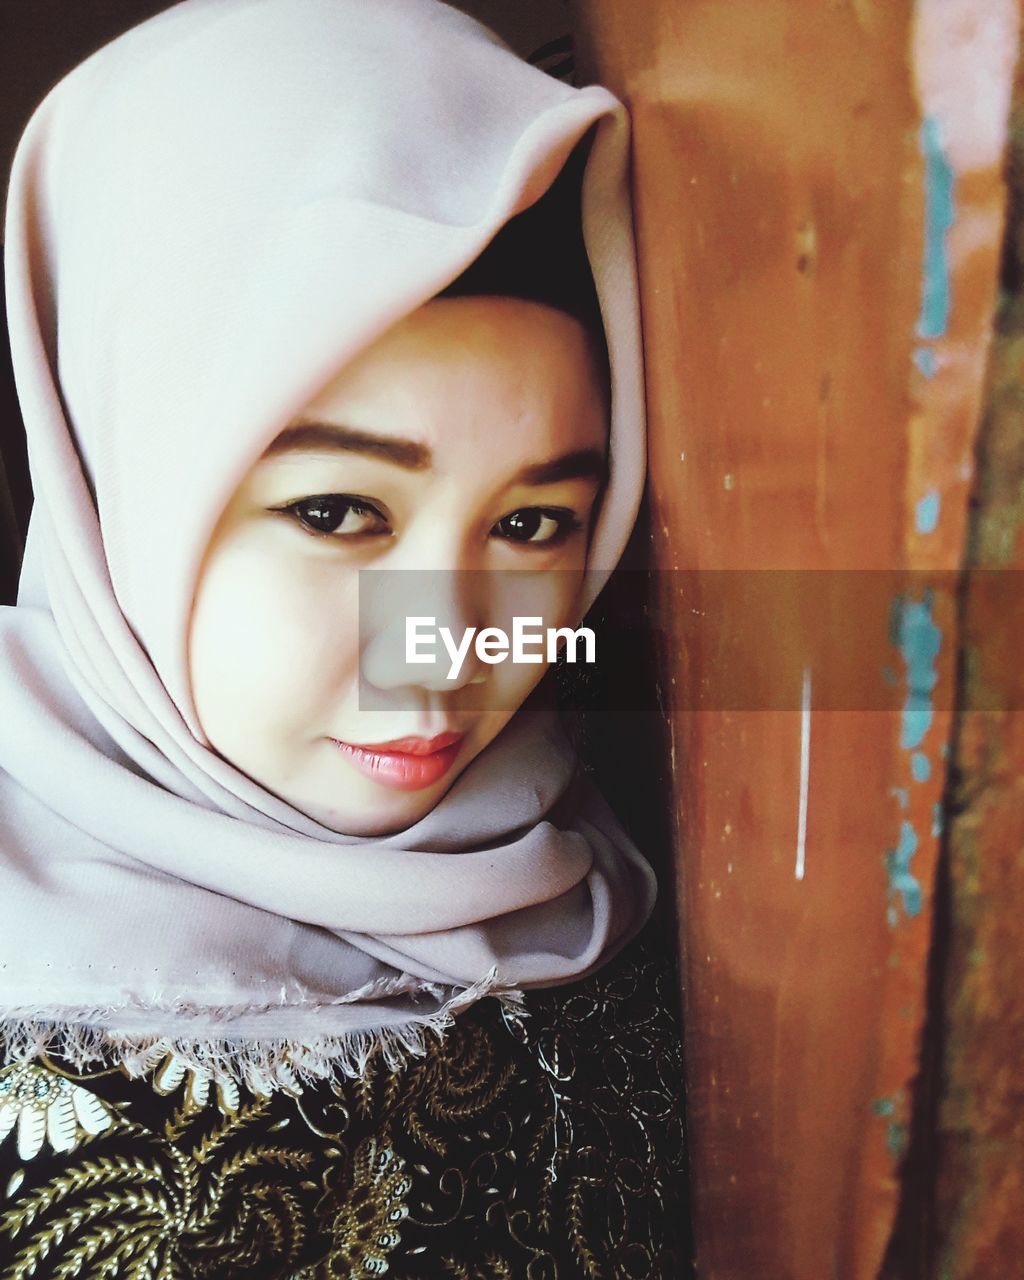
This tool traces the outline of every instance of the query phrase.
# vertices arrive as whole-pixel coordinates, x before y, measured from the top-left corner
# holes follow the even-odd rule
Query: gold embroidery
[[[210,1158],[219,1143],[206,1140],[187,1153],[169,1142],[150,1156],[86,1157],[25,1195],[0,1218],[0,1227],[14,1243],[29,1237],[15,1258],[10,1280],[43,1274],[59,1280],[80,1274],[87,1263],[99,1268],[94,1274],[119,1276],[130,1259],[132,1275],[178,1275],[176,1266],[197,1242],[238,1241],[239,1251],[259,1258],[245,1236],[269,1235],[277,1252],[294,1259],[305,1235],[302,1204],[280,1175],[305,1172],[312,1154],[269,1142],[252,1142],[214,1162]],[[152,1133],[115,1112],[109,1127],[109,1137],[129,1139],[142,1150],[152,1149]],[[58,1267],[39,1273],[39,1265],[63,1245]],[[254,1117],[244,1108],[226,1122],[235,1128]],[[265,1100],[256,1100],[248,1110],[256,1115],[266,1108]],[[258,1219],[255,1232],[246,1231],[250,1218]],[[245,1196],[236,1195],[244,1182]]]
[[[396,1073],[377,1059],[359,1081],[344,1077],[288,1092],[218,1086],[214,1078],[169,1053],[142,1080],[106,1067],[82,1071],[50,1058],[0,1068],[0,1189],[0,1280],[242,1280],[360,1280],[387,1275],[390,1280],[509,1280],[532,1273],[559,1280],[629,1275],[644,1280],[687,1273],[680,1226],[685,1220],[681,1069],[672,970],[636,949],[580,985],[529,994],[529,1017],[508,1019],[498,1001],[484,1000],[462,1012],[446,1038]]]
[[[380,1276],[389,1270],[389,1257],[401,1242],[400,1224],[410,1213],[404,1198],[414,1185],[405,1170],[405,1162],[388,1146],[380,1145],[374,1137],[356,1147],[353,1157],[351,1184],[335,1187],[330,1193],[334,1214],[331,1226],[332,1249],[326,1262],[294,1274],[291,1280],[332,1280],[336,1277]]]

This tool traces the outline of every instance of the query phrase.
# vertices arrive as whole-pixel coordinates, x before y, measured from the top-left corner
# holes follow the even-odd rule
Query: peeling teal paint
[[[933,619],[933,598],[931,590],[927,590],[922,601],[908,600],[900,594],[894,599],[890,612],[890,639],[900,650],[906,666],[907,695],[902,714],[900,746],[905,750],[913,750],[919,747],[932,723],[933,715],[933,692],[938,679],[935,663],[941,644],[941,633]]]
[[[931,349],[924,347],[915,348],[912,358],[916,366],[925,377],[933,378],[936,371],[936,362],[934,354]]]
[[[890,899],[897,893],[900,897],[903,910],[908,919],[920,914],[923,903],[923,896],[920,884],[910,868],[911,861],[918,848],[918,837],[912,824],[904,818],[901,823],[899,844],[895,850],[888,850],[885,855],[885,863],[889,884]],[[894,908],[890,907],[889,924],[898,923],[898,916]]]
[[[891,1122],[886,1127],[886,1144],[889,1155],[895,1160],[901,1159],[906,1149],[907,1137],[905,1126],[895,1122]]]
[[[950,306],[950,269],[945,237],[954,220],[953,192],[954,180],[953,172],[943,152],[939,121],[934,117],[927,117],[921,122],[920,147],[924,157],[925,213],[925,236],[921,309],[917,327],[917,334],[923,338],[943,337],[947,329]]]
[[[895,1160],[901,1159],[906,1149],[907,1141],[907,1133],[905,1125],[894,1119],[897,1109],[897,1101],[902,1102],[904,1095],[899,1092],[895,1098],[885,1097],[873,1100],[872,1107],[874,1114],[887,1120],[885,1132],[885,1140],[888,1153]]]
[[[941,633],[933,619],[933,592],[927,589],[921,600],[912,600],[899,593],[892,601],[889,618],[889,639],[899,649],[904,661],[907,691],[901,718],[900,745],[902,750],[911,752],[909,766],[914,782],[927,782],[931,772],[930,760],[920,747],[931,725],[934,713],[933,693],[938,680],[936,661],[941,645]],[[913,918],[921,912],[923,905],[923,888],[910,866],[919,844],[918,834],[910,819],[902,817],[897,847],[886,850],[884,860],[888,881],[887,921],[892,928],[900,922],[900,905],[906,918]],[[910,806],[906,788],[894,788],[889,792],[899,798],[904,811]]]
[[[929,534],[935,531],[938,523],[941,503],[940,496],[937,490],[931,490],[916,503],[915,516],[915,523],[917,531],[922,534]]]

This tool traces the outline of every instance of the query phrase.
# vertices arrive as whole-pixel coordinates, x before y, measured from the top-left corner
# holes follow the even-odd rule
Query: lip
[[[331,738],[331,742],[342,751],[354,766],[371,779],[397,790],[412,791],[423,789],[439,781],[455,762],[466,735],[459,732],[446,732],[429,739],[413,736],[373,744],[354,744]]]

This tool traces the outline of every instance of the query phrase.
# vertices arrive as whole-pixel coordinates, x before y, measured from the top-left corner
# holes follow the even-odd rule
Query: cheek
[[[490,595],[486,609],[487,617],[482,621],[489,625],[499,625],[510,637],[513,632],[513,618],[539,618],[541,628],[575,626],[581,621],[577,616],[583,576],[583,563],[575,563],[576,557],[567,555],[559,558],[551,568],[540,572],[530,571],[495,572],[488,581]],[[501,666],[508,666],[520,673],[537,669],[536,664],[516,664],[509,661]],[[544,645],[530,647],[532,653],[544,653]]]
[[[190,668],[196,709],[209,740],[222,750],[271,729],[318,732],[317,722],[357,675],[356,574],[332,571],[327,558],[284,554],[279,547],[224,547],[208,562],[197,592],[190,637]],[[263,741],[264,748],[273,749],[275,743]]]
[[[577,612],[583,571],[561,570],[519,579],[514,575],[502,576],[500,582],[509,584],[496,611],[499,617],[488,621],[492,625],[496,622],[511,636],[513,615],[541,617],[543,627],[577,627],[584,624]],[[516,663],[508,660],[487,668],[487,689],[477,727],[480,749],[494,738],[515,714],[552,666],[548,663]],[[547,656],[542,645],[533,647],[530,651]],[[581,644],[577,650],[578,658],[585,652]]]

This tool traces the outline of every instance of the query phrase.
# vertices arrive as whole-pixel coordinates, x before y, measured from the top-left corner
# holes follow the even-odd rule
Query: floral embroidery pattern
[[[221,1085],[169,1053],[143,1080],[112,1068],[78,1072],[52,1057],[0,1069],[0,1280],[230,1280],[247,1275],[266,1280],[424,1280],[435,1276],[463,1280],[614,1280],[674,1280],[687,1272],[681,1070],[674,966],[647,934],[590,979],[567,987],[528,993],[523,1016],[509,1017],[498,1001],[482,1000],[462,1012],[445,1038],[398,1073],[373,1060],[365,1076],[275,1092]]]
[[[177,1056],[169,1054],[153,1074],[153,1088],[159,1094],[166,1096],[174,1092],[185,1081],[185,1095],[197,1109],[207,1106],[211,1093],[212,1079],[210,1075],[189,1067]],[[216,1091],[219,1109],[225,1114],[236,1114],[239,1108],[239,1089],[233,1081],[217,1082]]]
[[[290,1280],[324,1280],[328,1277],[356,1277],[385,1275],[390,1269],[389,1257],[401,1242],[400,1225],[410,1212],[404,1199],[414,1184],[405,1171],[405,1163],[390,1147],[378,1146],[378,1140],[371,1138],[356,1150],[352,1164],[352,1175],[350,1185],[333,1190],[336,1211],[331,1227],[331,1250],[324,1263],[295,1274]]]
[[[92,1093],[63,1077],[57,1076],[34,1064],[19,1064],[0,1070],[0,1142],[16,1128],[17,1151],[22,1160],[31,1160],[38,1154],[47,1138],[54,1152],[69,1152],[75,1148],[83,1134],[95,1135],[109,1127],[111,1121],[109,1109]]]

